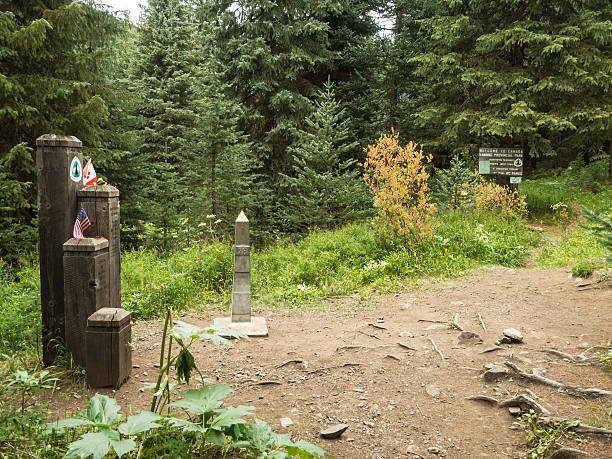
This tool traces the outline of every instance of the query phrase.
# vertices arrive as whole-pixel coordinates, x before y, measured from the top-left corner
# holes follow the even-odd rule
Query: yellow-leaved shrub
[[[435,227],[431,219],[435,206],[430,201],[428,182],[429,174],[426,169],[426,165],[432,161],[432,155],[425,156],[421,147],[411,142],[405,147],[400,146],[398,142],[398,133],[392,131],[390,135],[382,134],[376,143],[366,148],[367,157],[364,163],[364,178],[367,185],[374,195],[374,204],[379,212],[374,221],[374,227],[383,231],[390,230],[393,234],[403,237],[409,244],[418,239],[430,238],[433,234]]]
[[[481,211],[498,212],[511,216],[523,216],[527,214],[527,206],[524,195],[519,194],[518,192],[492,182],[488,182],[481,176],[477,182],[473,186],[476,208]]]

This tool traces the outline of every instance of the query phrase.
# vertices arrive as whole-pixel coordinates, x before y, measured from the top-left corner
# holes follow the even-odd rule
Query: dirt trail
[[[528,388],[552,405],[558,415],[591,423],[604,401],[579,398],[514,377],[488,384],[481,377],[484,364],[511,361],[527,371],[536,367],[548,369],[547,376],[564,382],[612,390],[612,375],[595,366],[578,366],[541,351],[552,348],[575,355],[584,351],[584,346],[599,344],[612,338],[612,281],[579,288],[566,270],[508,269],[494,266],[448,282],[434,284],[397,295],[375,298],[369,308],[352,309],[350,298],[339,300],[342,311],[284,315],[264,312],[271,336],[237,342],[235,348],[216,347],[210,343],[197,343],[194,348],[197,363],[204,373],[232,386],[236,390],[227,403],[255,405],[257,416],[269,422],[279,432],[291,432],[294,440],[303,439],[319,445],[339,458],[385,458],[446,456],[456,458],[487,457],[518,457],[527,451],[524,431],[512,429],[514,419],[507,410],[465,399],[472,395],[488,395],[504,401]],[[124,412],[148,408],[151,392],[140,393],[142,382],[155,380],[162,325],[157,321],[135,323],[133,330],[133,362],[136,366],[130,379],[115,395]],[[500,350],[481,353],[498,339],[505,328],[518,328],[525,338],[522,344],[502,344]],[[482,336],[483,345],[456,344],[458,332],[447,325],[457,312],[459,326]],[[580,447],[605,458],[612,450],[612,442],[594,438]],[[57,397],[52,404],[61,412],[84,407],[87,398]],[[349,428],[338,440],[322,440],[318,432],[336,423],[348,423]],[[187,317],[182,320],[201,325],[212,323],[212,317]],[[281,417],[291,418],[293,424],[286,428],[279,426]],[[76,390],[83,395],[88,391],[64,387],[63,393]],[[431,338],[444,358],[433,350]],[[477,317],[480,313],[486,332]],[[113,391],[99,391],[111,395]]]

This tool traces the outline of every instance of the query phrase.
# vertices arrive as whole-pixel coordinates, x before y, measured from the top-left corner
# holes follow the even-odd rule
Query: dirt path
[[[196,361],[204,373],[232,386],[236,390],[227,403],[255,405],[257,416],[269,422],[279,432],[291,432],[294,440],[303,439],[319,445],[339,458],[382,458],[446,456],[456,458],[487,457],[516,457],[527,452],[524,431],[514,429],[508,410],[465,399],[478,394],[506,400],[528,388],[549,403],[560,416],[592,423],[599,407],[611,408],[609,402],[574,397],[548,387],[529,383],[516,377],[487,384],[482,378],[483,365],[511,361],[527,371],[537,367],[547,369],[550,378],[578,385],[595,386],[612,390],[612,375],[597,367],[575,365],[541,351],[552,348],[576,355],[587,347],[612,339],[612,282],[579,288],[566,270],[509,269],[496,267],[484,269],[467,277],[373,300],[370,308],[352,309],[350,299],[339,300],[341,310],[286,316],[264,312],[271,336],[237,342],[234,348],[216,347],[210,343],[195,344]],[[158,321],[136,323],[133,330],[134,368],[131,379],[115,395],[124,412],[147,408],[152,394],[138,392],[144,381],[151,382],[156,377],[161,327]],[[482,354],[508,327],[519,329],[525,338],[523,344],[503,344],[500,350]],[[456,312],[462,329],[480,334],[484,344],[456,344],[458,332],[447,325]],[[604,457],[612,452],[612,442],[594,439],[579,447]],[[318,432],[336,423],[348,423],[349,428],[338,440],[322,440]],[[84,407],[86,398],[57,397],[53,404],[60,412]],[[212,322],[212,317],[187,317],[182,320],[203,326]],[[293,424],[286,428],[280,426],[281,417],[291,418]],[[431,338],[444,358],[433,350]],[[477,318],[480,314],[486,326],[486,332]],[[63,392],[76,391],[65,386]],[[113,391],[99,391],[111,396]],[[257,383],[274,381],[266,386]]]

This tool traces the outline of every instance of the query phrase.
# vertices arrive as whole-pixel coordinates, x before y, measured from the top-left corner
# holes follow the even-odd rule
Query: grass
[[[400,241],[381,237],[367,224],[352,224],[333,231],[318,230],[297,242],[284,239],[267,248],[255,248],[252,253],[252,286],[254,307],[293,309],[314,308],[321,299],[330,296],[356,294],[366,295],[373,291],[390,291],[420,278],[433,276],[452,277],[483,264],[497,264],[514,267],[521,266],[539,236],[526,228],[523,220],[503,218],[486,213],[474,214],[455,212],[436,216],[438,227],[434,238],[406,248]],[[131,251],[122,253],[122,305],[133,313],[134,318],[148,318],[160,316],[168,305],[178,311],[189,309],[213,310],[228,309],[231,299],[233,256],[230,241],[215,241],[203,245],[165,254],[148,250]],[[4,319],[0,324],[0,353],[10,354],[35,349],[40,330],[40,307],[38,267],[35,263],[15,271],[0,263],[0,311]]]
[[[570,266],[574,275],[583,277],[589,275],[595,271],[606,267],[606,257],[607,253],[605,247],[590,233],[583,229],[575,226],[557,238],[550,240],[546,246],[541,249],[537,263],[539,267],[546,268],[554,268]]]

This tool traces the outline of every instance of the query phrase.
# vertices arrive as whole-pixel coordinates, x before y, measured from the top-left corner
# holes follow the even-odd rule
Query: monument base
[[[265,318],[263,317],[252,317],[250,322],[231,322],[231,317],[224,317],[222,318],[215,318],[213,322],[215,326],[222,326],[241,333],[245,334],[250,337],[261,337],[268,336],[268,330]],[[229,337],[221,332],[217,332],[218,335],[224,337]]]

